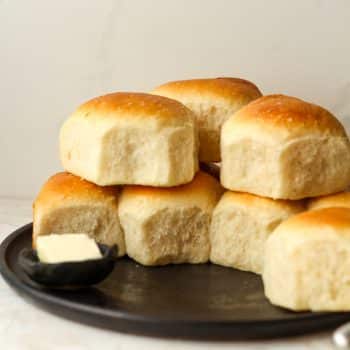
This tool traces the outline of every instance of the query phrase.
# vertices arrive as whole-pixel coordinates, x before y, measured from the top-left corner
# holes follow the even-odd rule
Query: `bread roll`
[[[261,96],[259,89],[252,83],[243,79],[233,78],[217,78],[215,79],[196,79],[170,82],[156,88],[152,93],[172,98],[181,102],[193,111],[195,115],[199,129],[200,146],[199,153],[199,159],[203,162],[216,162],[220,161],[220,132],[222,124],[234,113],[249,102]]]
[[[224,125],[222,129],[221,148],[222,155],[221,174],[221,181],[223,186],[228,189],[246,192],[277,199],[298,199],[328,194],[344,190],[350,183],[350,144],[343,126],[331,113],[321,107],[308,103],[296,98],[280,95],[272,95],[259,98],[241,109],[230,118]]]
[[[308,201],[308,209],[311,210],[330,207],[345,207],[350,208],[350,192],[340,192],[335,194],[314,198]]]
[[[276,227],[290,216],[302,211],[304,207],[302,203],[298,201],[275,200],[261,197],[246,193],[231,192],[227,191],[222,197],[214,210],[210,230],[210,236],[211,248],[210,259],[213,263],[261,274],[263,266],[263,258],[265,241]]]
[[[118,201],[119,191],[117,187],[101,187],[68,173],[64,172],[51,176],[43,186],[33,205],[33,245],[35,246],[36,238],[40,235],[45,235],[53,233],[85,233],[100,243],[111,245],[118,244],[118,253],[120,256],[125,254],[125,247],[124,236],[119,222],[118,213]]]
[[[139,93],[114,93],[93,99],[82,105],[63,125],[60,135],[60,151],[63,167],[68,171],[101,186],[120,184],[138,184],[156,186],[173,186],[190,182],[198,168],[198,136],[193,113],[179,102],[163,97]]]
[[[266,296],[273,304],[297,311],[309,310],[316,311],[350,311],[350,208],[324,208],[306,212],[296,215],[282,223],[267,240],[265,248],[265,260],[263,278]]]
[[[137,186],[125,186],[121,196],[119,208],[119,215],[125,235],[127,254],[138,262],[144,265],[163,265],[171,263],[203,263],[208,261],[209,255],[209,228],[212,211],[222,192],[219,182],[208,174],[199,171],[191,183],[173,188],[160,188]]]

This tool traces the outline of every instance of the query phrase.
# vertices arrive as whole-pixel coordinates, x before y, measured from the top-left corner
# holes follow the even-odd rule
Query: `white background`
[[[233,76],[247,78],[256,83],[265,94],[277,92],[298,96],[326,107],[343,120],[350,116],[350,0],[269,0],[264,1],[230,0],[125,0],[121,1],[103,0],[0,0],[0,196],[33,197],[47,177],[60,169],[57,139],[59,128],[64,119],[84,100],[110,91],[125,90],[146,91],[167,80],[197,77]]]

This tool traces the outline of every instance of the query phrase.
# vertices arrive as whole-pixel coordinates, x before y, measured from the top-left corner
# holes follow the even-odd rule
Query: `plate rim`
[[[208,327],[230,327],[235,328],[251,326],[255,329],[261,327],[271,327],[277,324],[280,326],[282,322],[284,327],[293,326],[301,322],[309,322],[318,321],[325,324],[331,324],[336,325],[350,319],[350,312],[316,313],[309,312],[299,317],[287,319],[247,320],[241,320],[237,321],[233,320],[220,319],[214,320],[193,319],[167,318],[150,315],[141,315],[134,312],[127,312],[123,311],[103,309],[98,306],[91,305],[87,305],[65,299],[61,297],[46,293],[44,289],[38,289],[27,284],[13,271],[7,260],[7,255],[12,246],[20,236],[26,234],[28,230],[32,230],[33,223],[29,223],[18,228],[8,235],[0,244],[0,272],[6,282],[18,292],[22,295],[25,291],[25,297],[28,297],[40,304],[53,305],[51,306],[62,308],[62,311],[73,312],[96,317],[104,318],[108,318],[109,320],[130,322],[148,326],[199,327],[203,326]],[[321,325],[315,328],[320,330],[325,328]],[[302,334],[296,331],[289,334]],[[306,329],[305,333],[311,332]],[[249,338],[244,335],[243,339]],[[140,332],[131,332],[135,334]]]

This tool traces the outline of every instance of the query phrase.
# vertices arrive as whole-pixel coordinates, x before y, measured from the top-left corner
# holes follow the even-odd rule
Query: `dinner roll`
[[[220,161],[220,132],[222,124],[234,113],[249,102],[261,96],[259,89],[252,83],[246,80],[235,78],[218,78],[214,79],[199,79],[176,81],[167,83],[156,88],[152,93],[172,98],[181,102],[193,111],[195,115],[199,129],[200,146],[199,151],[199,160],[205,162],[215,162]]]
[[[173,188],[159,188],[139,186],[125,186],[120,199],[119,212],[120,221],[125,233],[126,246],[127,254],[138,262],[144,265],[163,265],[171,263],[203,263],[208,261],[210,248],[209,243],[209,228],[212,211],[222,192],[222,188],[217,180],[211,176],[200,171],[191,183]]]
[[[314,198],[310,200],[309,199],[308,208],[310,210],[323,208],[332,207],[345,207],[350,208],[350,192],[341,192],[339,193],[333,194],[331,195]]]
[[[227,191],[222,197],[214,210],[210,230],[210,237],[211,247],[210,260],[214,263],[256,273],[261,273],[263,266],[263,258],[265,241],[276,227],[283,221],[289,217],[303,210],[304,206],[301,202],[297,201],[275,200],[261,197],[246,193],[231,192]]]
[[[125,247],[124,236],[119,222],[118,213],[118,201],[119,191],[117,187],[100,187],[73,175],[65,172],[61,172],[49,178],[42,188],[33,205],[33,245],[35,246],[36,238],[40,235],[45,235],[53,233],[85,233],[100,243],[106,244],[111,246],[117,243],[118,249],[118,253],[120,256],[125,254]]]
[[[120,92],[98,97],[80,106],[77,110],[63,125],[60,135],[60,151],[63,167],[70,172],[99,185],[130,184],[138,184],[156,186],[173,186],[190,182],[198,168],[198,136],[193,113],[179,102],[163,97],[140,93],[124,93]]]
[[[285,199],[298,199],[328,194],[344,190],[350,183],[350,144],[343,126],[333,115],[323,108],[296,98],[280,95],[272,95],[259,98],[241,109],[226,121],[222,129],[221,148],[222,155],[221,174],[222,185],[227,189],[248,192],[267,197]]]
[[[267,240],[265,248],[265,259],[263,277],[266,297],[274,304],[296,311],[308,310],[317,311],[341,311],[350,310],[350,208],[324,208],[306,212],[296,215],[282,223]]]

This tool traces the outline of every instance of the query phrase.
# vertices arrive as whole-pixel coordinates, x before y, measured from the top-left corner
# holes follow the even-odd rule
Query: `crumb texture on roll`
[[[346,191],[342,192],[341,192],[325,196],[323,196],[311,199],[308,203],[308,209],[311,210],[330,207],[343,207],[350,208],[350,192]]]
[[[277,199],[299,199],[324,195],[341,191],[348,187],[350,183],[350,143],[343,126],[332,114],[323,108],[296,98],[282,95],[272,95],[259,98],[241,109],[225,122],[222,129],[221,142],[221,153],[222,157],[221,172],[221,181],[223,186],[228,189],[256,194]]]
[[[64,124],[61,129],[60,136],[60,155],[62,164],[65,170],[101,186],[121,184],[137,184],[155,186],[173,186],[190,182],[198,168],[198,132],[193,113],[187,108],[177,101],[163,97],[140,93],[125,93],[121,92],[106,95],[91,100],[80,106]]]
[[[199,152],[199,159],[203,162],[215,162],[220,161],[220,131],[223,123],[234,113],[245,105],[261,96],[259,89],[252,83],[246,80],[237,78],[215,78],[213,79],[195,79],[169,82],[158,87],[151,92],[155,94],[172,98],[181,102],[194,112],[199,130],[200,145]]]
[[[203,263],[208,261],[210,248],[209,241],[209,228],[212,212],[222,193],[222,189],[218,181],[210,175],[199,171],[191,183],[171,188],[160,188],[141,186],[125,186],[120,199],[119,212],[120,221],[125,233],[126,246],[127,254],[139,263],[146,265],[163,265],[173,263]]]
[[[350,208],[323,208],[298,214],[283,222],[272,234],[267,240],[265,248],[265,257],[263,279],[266,296],[273,304],[297,311],[311,310],[316,311],[350,311],[350,285],[349,281],[350,269]]]
[[[124,235],[119,222],[118,213],[118,208],[119,188],[112,186],[100,187],[71,174],[64,172],[56,174],[49,178],[42,188],[34,202],[33,207],[33,245],[35,246],[36,238],[41,235],[65,233],[85,233],[100,243],[111,245],[118,244],[118,255],[125,255],[125,248]]]
[[[264,245],[267,239],[276,227],[282,222],[291,216],[304,210],[304,206],[303,202],[299,201],[275,200],[246,193],[242,193],[227,191],[222,197],[214,210],[210,230],[210,240],[211,246],[210,261],[216,264],[235,268],[260,274],[263,268]]]

